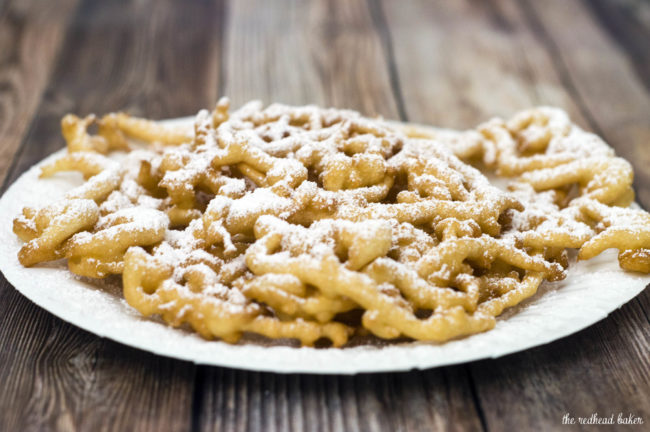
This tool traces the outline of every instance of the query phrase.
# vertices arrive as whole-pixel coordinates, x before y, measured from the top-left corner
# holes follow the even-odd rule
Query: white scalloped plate
[[[286,346],[267,346],[251,343],[232,345],[217,341],[207,341],[190,332],[171,328],[158,321],[144,318],[124,301],[118,288],[102,283],[94,283],[74,278],[61,263],[25,269],[19,263],[16,256],[22,242],[12,233],[12,220],[25,205],[40,206],[54,201],[71,188],[81,183],[79,174],[60,174],[45,180],[38,179],[39,166],[63,154],[62,150],[50,156],[22,175],[7,191],[0,200],[0,269],[6,278],[20,292],[36,304],[62,319],[88,331],[124,344],[161,355],[202,364],[281,373],[299,372],[329,374],[346,374],[430,368],[488,358],[494,358],[551,342],[576,332],[599,321],[641,292],[650,282],[650,276],[626,272],[619,269],[615,251],[609,250],[591,261],[575,263],[565,281],[543,284],[537,295],[502,315],[493,330],[443,344],[415,342],[377,346],[362,346],[340,349],[297,348]],[[187,124],[188,118],[173,121]]]

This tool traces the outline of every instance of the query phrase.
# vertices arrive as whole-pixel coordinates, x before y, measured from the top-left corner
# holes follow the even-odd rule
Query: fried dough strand
[[[526,210],[516,217],[516,223],[509,229],[520,244],[538,249],[579,248],[579,259],[589,259],[610,248],[616,248],[621,252],[620,262],[622,267],[628,270],[648,272],[647,248],[650,244],[650,217],[647,212],[629,207],[634,200],[632,167],[627,161],[616,156],[612,148],[596,135],[585,131],[572,123],[565,112],[557,108],[541,107],[519,112],[509,120],[493,119],[479,126],[475,131],[439,133],[412,125],[407,133],[419,137],[423,136],[443,142],[457,155],[466,162],[479,161],[498,175],[511,179],[510,188],[525,206]],[[547,204],[542,210],[540,201]]]

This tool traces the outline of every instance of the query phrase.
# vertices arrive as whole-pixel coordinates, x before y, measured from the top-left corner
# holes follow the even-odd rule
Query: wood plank
[[[394,45],[398,76],[409,121],[461,129],[470,128],[495,116],[508,117],[518,110],[541,104],[558,106],[568,111],[571,116],[583,125],[587,125],[572,97],[564,89],[560,78],[553,68],[553,63],[546,52],[536,49],[532,35],[516,31],[510,22],[501,19],[502,9],[512,9],[512,5],[502,2],[472,2],[464,1],[432,3],[425,1],[412,1],[407,9],[397,2],[383,1],[383,6]]]
[[[471,400],[470,385],[465,368],[461,366],[421,372],[417,371],[397,374],[366,374],[351,376],[286,375],[225,370],[220,368],[208,368],[205,383],[205,408],[200,416],[203,430],[233,431],[360,431],[419,431],[442,430],[476,430],[481,428],[476,411],[467,401]]]
[[[566,79],[555,58],[555,51],[549,48],[526,10],[513,1],[474,2],[411,2],[408,9],[394,2],[384,1],[384,5],[397,59],[398,76],[409,118],[423,122],[455,127],[468,127],[493,115],[508,115],[519,109],[538,104],[550,104],[563,107],[585,127],[603,132],[606,128],[584,104]],[[560,427],[562,415],[570,411],[583,416],[597,410],[601,415],[631,411],[637,415],[647,415],[649,391],[636,383],[648,382],[648,321],[641,304],[647,304],[648,293],[643,293],[639,300],[632,301],[605,321],[572,337],[540,348],[493,361],[486,361],[469,365],[488,429],[511,430],[526,428],[553,429]],[[579,12],[574,11],[564,14],[567,38],[577,30],[576,24],[567,23]],[[598,74],[596,62],[581,74]],[[578,57],[581,47],[576,45],[572,55]],[[547,10],[552,6],[537,4],[538,8]],[[617,141],[609,141],[618,149],[623,149]],[[570,42],[562,41],[558,45],[566,46]],[[632,104],[630,110],[640,109]]]
[[[358,110],[369,116],[381,115],[397,119],[398,113],[389,82],[386,57],[377,34],[372,29],[372,17],[366,3],[360,0],[331,2],[288,0],[274,3],[247,0],[230,3],[225,45],[225,94],[231,97],[234,107],[253,99],[299,105],[314,103]]]
[[[123,109],[160,118],[190,114],[215,102],[219,80],[220,38],[219,28],[223,18],[221,2],[206,2],[183,4],[172,1],[93,2],[86,0],[82,5],[68,31],[58,64],[10,178],[14,178],[39,159],[63,145],[58,126],[61,116],[70,111],[82,114]],[[83,332],[34,306],[2,279],[0,293],[3,312],[0,316],[0,377],[6,390],[0,393],[0,430],[82,429],[87,430],[185,430],[191,427],[195,367],[191,364],[154,356]]]
[[[253,98],[296,104],[312,103],[357,109],[368,115],[380,114],[388,118],[400,118],[399,110],[390,83],[388,50],[381,36],[383,18],[364,1],[288,2],[240,1],[230,3],[225,45],[226,55],[224,94],[230,96],[235,107]],[[200,405],[199,425],[202,430],[237,431],[260,431],[399,430],[428,431],[433,429],[476,430],[481,428],[476,411],[466,370],[462,367],[401,374],[375,374],[352,377],[263,374],[202,367],[200,374],[204,397]]]
[[[21,1],[14,0],[0,3],[0,143],[0,185],[4,180],[14,154],[17,150],[38,105],[53,67],[54,61],[61,45],[65,28],[78,0],[67,0],[59,2]]]
[[[598,19],[600,26],[607,29],[611,38],[623,49],[635,69],[639,79],[645,84],[646,89],[650,90],[650,56],[647,45],[650,38],[650,3],[643,0],[616,1],[610,0],[590,0],[584,4],[591,8]]]

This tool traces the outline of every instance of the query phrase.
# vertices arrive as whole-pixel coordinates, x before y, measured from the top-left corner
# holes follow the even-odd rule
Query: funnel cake
[[[534,295],[542,281],[564,279],[568,267],[567,248],[578,249],[580,259],[588,259],[608,248],[618,248],[622,268],[650,272],[650,214],[627,207],[633,200],[631,167],[597,137],[574,126],[560,109],[540,108],[521,112],[508,121],[493,120],[467,132],[441,132],[366,118],[354,111],[251,102],[231,113],[227,99],[221,99],[213,111],[200,111],[191,132],[118,113],[99,118],[67,116],[61,122],[69,153],[42,169],[42,177],[69,170],[80,171],[87,182],[67,194],[65,199],[39,209],[27,208],[14,220],[14,231],[25,243],[18,255],[24,267],[65,257],[72,273],[93,278],[121,275],[125,300],[145,316],[158,315],[172,327],[187,324],[202,336],[235,343],[247,332],[274,339],[295,339],[308,346],[324,342],[340,348],[355,334],[371,334],[384,339],[404,338],[441,342],[491,329],[502,311]],[[480,164],[511,180],[508,191],[496,187],[474,166]],[[97,135],[87,132],[96,123]]]

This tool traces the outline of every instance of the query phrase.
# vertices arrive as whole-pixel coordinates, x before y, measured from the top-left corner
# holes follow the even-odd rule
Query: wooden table
[[[220,95],[230,95],[235,107],[252,98],[296,104],[312,103],[357,109],[366,114],[465,129],[496,115],[507,116],[522,108],[547,103],[565,108],[579,124],[600,134],[635,166],[638,200],[650,209],[650,4],[642,1],[504,0],[478,1],[189,1],[78,1],[0,0],[0,172],[5,188],[34,163],[63,145],[58,122],[67,111],[82,114],[123,110],[156,118],[184,116],[213,105]],[[278,375],[199,366],[132,349],[75,328],[30,303],[2,278],[0,289],[0,430],[240,430],[386,431],[561,429],[563,416],[618,415],[643,417],[645,429],[650,426],[650,290],[645,292],[601,322],[568,338],[504,358],[424,371],[352,376]]]

